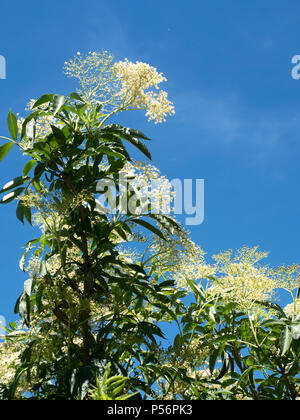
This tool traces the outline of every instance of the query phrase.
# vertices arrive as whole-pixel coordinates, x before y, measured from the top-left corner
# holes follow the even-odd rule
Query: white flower
[[[284,311],[288,316],[292,317],[296,317],[298,315],[300,315],[300,297],[290,304],[286,305],[285,309],[284,307]]]
[[[153,119],[157,124],[165,120],[165,115],[172,115],[175,113],[173,104],[167,99],[167,93],[163,91],[155,92],[146,90],[153,87],[157,90],[160,83],[167,80],[162,73],[158,73],[156,68],[150,66],[149,64],[140,62],[133,63],[125,59],[125,61],[121,61],[115,64],[114,66],[117,76],[121,80],[122,87],[120,94],[123,100],[123,106],[146,110],[146,116],[148,116],[149,121]]]

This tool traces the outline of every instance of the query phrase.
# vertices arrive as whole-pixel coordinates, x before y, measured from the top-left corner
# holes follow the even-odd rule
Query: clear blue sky
[[[169,119],[167,123],[156,126],[146,121],[142,112],[128,116],[128,126],[144,130],[153,140],[151,147],[154,163],[168,178],[204,178],[206,183],[205,200],[205,222],[191,230],[192,237],[210,255],[229,248],[235,249],[244,245],[260,245],[261,249],[270,252],[269,264],[275,265],[299,262],[300,204],[299,186],[300,130],[300,81],[291,78],[291,58],[300,52],[300,4],[297,0],[281,1],[196,0],[183,2],[165,0],[123,1],[80,0],[47,2],[34,0],[25,2],[1,2],[0,54],[7,58],[7,80],[0,80],[0,135],[7,135],[6,116],[9,109],[22,113],[28,100],[49,92],[67,93],[75,89],[73,82],[64,78],[61,70],[64,62],[79,51],[86,53],[91,50],[108,49],[119,59],[126,57],[132,61],[145,61],[156,67],[168,77],[165,87],[176,106],[176,116]],[[0,207],[1,232],[0,251],[0,277],[1,281],[0,314],[11,320],[15,301],[22,289],[26,276],[17,268],[23,245],[37,234],[29,227],[24,227],[15,217],[15,203]],[[12,152],[0,165],[0,185],[20,174],[24,161]]]

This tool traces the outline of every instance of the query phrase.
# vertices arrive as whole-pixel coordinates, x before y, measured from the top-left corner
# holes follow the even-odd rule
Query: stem
[[[278,364],[279,369],[280,373],[284,379],[286,384],[286,386],[288,390],[290,393],[292,400],[296,400],[297,396],[298,396],[296,391],[295,390],[294,386],[292,384],[289,380],[288,376],[286,374],[285,366],[283,366],[280,364]]]
[[[240,355],[238,351],[234,345],[231,345],[232,350],[232,354],[237,365],[241,372],[242,373],[244,373],[245,369],[243,367]],[[254,387],[250,384],[249,383],[249,387],[253,395],[254,400],[260,400],[259,395]]]
[[[248,317],[251,330],[253,334],[253,336],[258,347],[260,348],[261,346],[258,340],[255,328],[254,327],[251,317],[251,314],[249,310],[248,312]]]
[[[80,233],[83,249],[84,265],[85,269],[84,282],[84,289],[83,293],[84,297],[84,307],[81,312],[82,331],[83,341],[83,356],[82,360],[84,365],[89,364],[91,358],[89,350],[89,324],[90,312],[88,299],[89,291],[89,285],[87,279],[87,273],[89,269],[90,265],[90,260],[88,248],[88,241],[87,236],[85,232]],[[63,178],[71,192],[72,192],[76,197],[77,193],[73,186],[71,182],[68,174],[62,174]],[[84,207],[80,204],[79,209],[80,216],[82,223],[84,220]]]

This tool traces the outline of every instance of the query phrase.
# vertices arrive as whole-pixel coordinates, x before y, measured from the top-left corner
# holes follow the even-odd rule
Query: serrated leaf
[[[173,219],[168,216],[161,214],[148,213],[144,215],[155,220],[167,230],[170,234],[174,234],[176,232],[181,231],[181,227]]]
[[[132,219],[131,221],[142,226],[147,229],[161,238],[161,239],[166,240],[166,239],[160,230],[159,230],[155,227],[149,223],[141,219]]]
[[[137,148],[151,160],[151,154],[147,147],[145,145],[139,138],[144,138],[142,139],[150,140],[150,139],[146,137],[143,133],[137,130],[135,130],[116,124],[110,124],[105,127],[101,130],[100,135],[103,133],[108,133],[116,135],[120,137],[129,142]]]
[[[147,147],[145,145],[142,141],[135,137],[132,137],[124,139],[128,141],[133,145],[139,150],[147,157],[151,160],[152,160],[151,154]]]
[[[125,138],[125,136],[132,136],[137,138],[141,138],[145,140],[149,140],[150,141],[151,139],[147,137],[144,133],[138,130],[137,130],[122,126],[118,124],[108,124],[108,125],[104,127],[101,131],[106,132],[116,133]]]

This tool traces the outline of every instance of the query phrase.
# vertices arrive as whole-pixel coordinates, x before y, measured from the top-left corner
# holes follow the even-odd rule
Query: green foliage
[[[287,317],[278,305],[271,305],[274,311],[263,317],[256,317],[239,309],[235,303],[225,302],[221,295],[211,300],[204,290],[193,287],[197,303],[192,303],[184,312],[182,319],[182,325],[183,335],[174,341],[175,357],[172,363],[179,365],[186,363],[181,355],[190,353],[187,364],[188,369],[179,373],[173,384],[173,396],[177,394],[175,389],[184,389],[179,393],[183,398],[210,399],[292,400],[299,397],[300,373],[300,342],[298,333],[300,324],[299,316],[293,319]],[[193,378],[187,376],[187,371],[193,372]],[[190,348],[196,348],[196,355]]]
[[[126,147],[128,142],[149,159],[151,155],[144,142],[150,139],[141,131],[105,122],[114,114],[125,109],[114,91],[111,105],[118,103],[116,108],[104,113],[106,103],[91,99],[94,90],[83,95],[73,92],[69,95],[45,94],[32,104],[29,115],[21,121],[10,111],[7,120],[10,139],[0,147],[0,161],[16,146],[28,159],[20,173],[2,188],[2,205],[17,200],[16,216],[20,222],[38,223],[43,235],[28,242],[19,264],[21,269],[30,275],[14,308],[23,322],[21,329],[10,323],[5,342],[0,345],[0,399],[73,399],[87,400],[143,398],[166,399],[251,399],[258,400],[299,398],[300,316],[288,316],[275,302],[246,300],[242,292],[236,300],[234,291],[220,290],[221,280],[206,273],[198,275],[207,281],[200,285],[186,274],[197,263],[198,274],[202,268],[198,251],[173,219],[163,214],[119,212],[110,215],[98,209],[95,197],[98,181],[114,180],[118,193],[121,189],[119,175],[132,159]],[[137,238],[146,243],[142,257],[129,258],[122,247]],[[178,326],[178,333],[167,349],[162,325],[166,322]],[[269,281],[264,270],[259,270],[250,264],[248,272],[235,262],[234,269],[249,277],[254,275]],[[185,286],[178,287],[174,266],[183,270],[189,256],[192,262],[186,270],[178,273],[185,278]],[[126,105],[131,109],[138,106],[139,97],[130,103],[127,90]],[[214,294],[208,286],[211,282],[219,287]],[[168,112],[156,115],[159,122]],[[194,300],[185,305],[187,295]],[[250,257],[258,255],[255,248]],[[157,81],[163,77],[156,73]],[[266,287],[273,282],[265,281]]]
[[[102,377],[96,376],[96,386],[92,387],[90,391],[90,396],[92,400],[127,400],[132,398],[139,394],[138,392],[134,393],[135,394],[124,393],[124,389],[126,393],[126,384],[128,381],[130,379],[120,375],[111,376],[111,363],[108,363],[105,371]]]
[[[3,204],[19,198],[16,215],[23,224],[25,219],[31,223],[34,196],[38,207],[51,198],[54,208],[53,212],[59,220],[52,223],[49,211],[41,212],[45,228],[42,236],[29,242],[19,265],[24,271],[26,259],[31,253],[40,258],[39,267],[30,279],[25,282],[24,289],[16,304],[15,309],[31,332],[10,390],[10,398],[15,398],[19,384],[23,381],[30,383],[34,374],[35,384],[31,391],[35,396],[51,398],[86,398],[96,370],[104,360],[109,360],[110,366],[120,365],[127,375],[133,364],[143,366],[145,355],[154,353],[157,346],[155,336],[164,337],[159,326],[148,321],[149,315],[144,314],[139,321],[139,312],[146,311],[145,305],[149,303],[160,308],[156,318],[164,320],[164,308],[170,313],[171,297],[160,294],[160,288],[153,283],[142,266],[137,263],[128,263],[121,258],[117,247],[116,236],[126,237],[137,224],[162,237],[160,230],[137,215],[110,216],[97,212],[95,197],[98,181],[112,177],[117,181],[118,174],[130,157],[123,143],[123,138],[149,157],[150,153],[140,139],[148,139],[142,132],[113,124],[104,125],[100,108],[84,102],[79,95],[72,93],[69,97],[51,94],[44,95],[33,104],[32,111],[22,123],[19,141],[15,144],[31,159],[25,164],[22,174],[4,186],[2,192],[11,192],[2,199]],[[55,123],[46,135],[37,135],[39,121],[50,117]],[[96,322],[92,315],[91,303],[109,310]],[[16,118],[10,111],[8,119],[9,130],[16,141]],[[13,143],[6,143],[2,148],[2,157],[7,154]],[[58,261],[56,269],[49,272],[50,261]],[[99,165],[104,158],[107,163],[105,171]],[[139,386],[145,390],[149,385],[142,381]],[[48,338],[47,344],[43,344],[44,337]],[[55,349],[45,349],[44,345]]]

